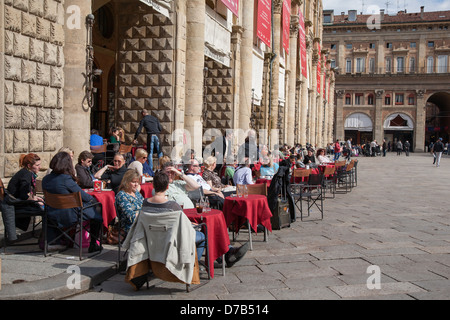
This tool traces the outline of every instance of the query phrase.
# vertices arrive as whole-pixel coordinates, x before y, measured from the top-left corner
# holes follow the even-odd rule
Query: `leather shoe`
[[[242,259],[248,250],[249,248],[249,244],[248,242],[238,248],[233,248],[229,250],[225,256],[226,266],[228,268],[232,267],[235,263]]]
[[[94,253],[92,252],[102,251],[103,247],[95,243],[91,243],[88,250],[88,253]]]

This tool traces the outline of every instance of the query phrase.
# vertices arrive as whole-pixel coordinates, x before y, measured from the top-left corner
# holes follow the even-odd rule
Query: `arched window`
[[[351,94],[347,93],[345,97],[345,104],[347,105],[351,105],[352,101],[352,99]]]
[[[368,97],[368,105],[374,105],[374,96],[373,94],[369,94]]]
[[[408,104],[410,105],[414,105],[415,103],[415,96],[414,94],[410,94],[408,97]]]

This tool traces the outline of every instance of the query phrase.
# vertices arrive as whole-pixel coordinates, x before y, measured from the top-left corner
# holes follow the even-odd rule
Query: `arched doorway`
[[[450,138],[450,93],[446,92],[439,92],[431,95],[428,99],[426,105],[425,144],[426,148],[431,142],[435,142],[438,138],[442,137],[444,142],[449,142]]]
[[[390,142],[393,147],[393,151],[396,151],[396,143],[400,140],[404,144],[407,140],[413,147],[414,129],[414,122],[410,116],[404,113],[394,113],[389,115],[384,122],[384,135],[387,142]]]
[[[373,140],[373,123],[371,118],[367,114],[361,113],[354,113],[347,117],[345,124],[345,137],[342,137],[346,140],[352,138],[353,144],[363,144],[369,142]]]

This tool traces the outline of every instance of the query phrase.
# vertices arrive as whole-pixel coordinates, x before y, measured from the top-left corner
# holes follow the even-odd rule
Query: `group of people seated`
[[[107,164],[96,172],[91,171],[94,155],[89,151],[84,151],[79,154],[77,164],[73,165],[73,151],[68,148],[62,148],[51,160],[47,173],[42,180],[42,189],[52,194],[66,194],[80,192],[85,207],[96,202],[95,198],[88,193],[86,189],[93,188],[95,180],[102,180],[114,191],[118,216],[122,230],[126,235],[142,210],[153,213],[158,212],[177,211],[196,207],[189,196],[189,191],[197,190],[202,186],[204,195],[208,197],[212,206],[222,209],[225,195],[221,192],[225,186],[215,171],[216,159],[212,157],[205,160],[206,168],[201,177],[199,174],[199,162],[194,159],[190,161],[186,172],[177,169],[172,161],[167,156],[160,158],[160,169],[156,171],[153,177],[153,196],[145,200],[140,192],[142,180],[142,167],[148,156],[145,150],[137,149],[135,153],[136,160],[127,165],[123,154],[115,153],[112,164]],[[26,208],[30,213],[43,212],[45,199],[38,196],[36,190],[36,181],[41,168],[41,160],[37,154],[29,154],[21,158],[22,169],[13,176],[8,185],[8,192],[19,199],[35,201],[36,205]],[[88,251],[90,253],[103,250],[96,240],[103,235],[101,206],[92,206],[84,211],[86,219],[90,224],[91,240]],[[48,219],[60,228],[67,228],[77,223],[77,209],[55,209],[48,206]],[[11,216],[7,219],[3,219],[7,233],[7,240],[11,243],[17,240],[16,227],[26,231],[30,222],[30,218],[15,222],[14,212],[9,211]],[[248,249],[248,243],[238,248],[230,247],[225,257],[226,266],[230,267],[242,258]],[[196,243],[198,250],[198,258],[202,256],[206,236],[200,231],[196,231]],[[66,248],[67,243],[59,240],[48,246],[48,251],[58,251]],[[48,228],[47,239],[49,243],[59,238],[58,228]],[[2,212],[9,212],[3,209],[2,202]]]

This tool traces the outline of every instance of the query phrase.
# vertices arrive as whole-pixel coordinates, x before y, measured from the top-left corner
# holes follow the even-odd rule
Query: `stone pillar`
[[[233,81],[232,80],[233,86],[232,90],[234,94],[233,98],[232,111],[232,128],[235,129],[241,128],[240,127],[241,112],[246,113],[242,116],[245,118],[245,115],[249,117],[250,111],[243,107],[250,102],[251,105],[251,96],[249,101],[241,104],[242,96],[240,92],[242,84],[242,62],[241,57],[243,28],[240,26],[233,26],[232,31],[231,42],[231,46],[233,54],[234,59],[232,59]],[[247,124],[243,130],[249,129]],[[248,122],[251,120],[248,118]]]
[[[89,140],[90,134],[90,117],[91,111],[86,103],[84,90],[85,79],[82,73],[86,73],[86,49],[87,41],[86,16],[91,13],[91,0],[66,0],[64,3],[64,11],[67,12],[67,8],[74,5],[80,8],[80,16],[81,28],[68,28],[68,24],[64,25],[65,36],[64,53],[65,60],[64,69],[64,116],[63,145],[74,150],[75,157],[81,152],[90,148]]]
[[[242,9],[240,13],[242,16],[242,34],[240,52],[240,78],[239,99],[239,129],[246,130],[250,128],[250,122],[252,99],[252,92],[253,86],[252,86],[253,54],[254,21],[254,1],[241,1]]]
[[[303,75],[301,76],[302,80],[301,82],[300,107],[299,105],[300,111],[300,129],[299,127],[300,134],[300,138],[299,143],[303,146],[305,146],[307,141],[307,131],[308,109],[308,82],[307,84],[308,79],[304,76]]]
[[[334,135],[335,131],[335,107],[336,109],[335,102],[335,88],[334,73],[333,73],[331,78],[329,92],[329,100],[328,104],[329,108],[329,127],[328,131],[329,135],[328,137],[328,141],[332,142],[336,140]]]
[[[186,74],[185,89],[186,93],[185,124],[185,129],[191,134],[191,145],[197,152],[197,154],[201,154],[201,150],[197,150],[200,145],[201,148],[201,141],[195,140],[196,134],[193,132],[199,132],[201,135],[203,131],[202,114],[203,106],[204,70],[205,56],[204,58],[205,35],[205,21],[206,9],[204,0],[191,0],[186,2],[186,21],[187,25],[186,56]]]
[[[279,105],[279,85],[280,57],[281,35],[281,20],[283,0],[276,0],[272,1],[273,19],[272,24],[273,30],[273,37],[272,41],[273,53],[276,55],[272,65],[272,82],[269,120],[270,122],[269,129],[270,141],[270,145],[273,146],[279,143],[279,136],[272,131],[278,129]]]
[[[289,57],[290,61],[289,66],[290,72],[289,76],[288,93],[287,121],[286,132],[287,138],[286,143],[291,146],[298,141],[294,131],[296,120],[295,122],[296,106],[296,101],[297,73],[296,75],[297,67],[297,53],[299,33],[299,23],[298,8],[295,4],[292,9],[290,32],[290,48]]]
[[[425,135],[426,113],[426,105],[427,99],[425,99],[425,94],[426,90],[416,90],[417,96],[416,94],[417,100],[417,113],[415,127],[414,147],[414,152],[425,152]]]
[[[334,140],[339,139],[340,141],[345,139],[345,133],[343,111],[344,102],[345,94],[345,90],[337,90],[336,93],[336,99],[337,97],[336,106],[336,125],[335,123],[336,133],[335,131],[336,136]]]
[[[376,97],[375,112],[375,117],[373,125],[374,135],[374,139],[379,143],[384,140],[383,139],[384,131],[382,114],[383,102],[383,98],[384,90],[376,90],[375,93]]]
[[[312,71],[310,74],[312,78],[311,98],[310,102],[309,123],[310,132],[309,143],[314,146],[316,145],[317,141],[317,97],[318,93],[317,92],[317,65],[319,62],[316,49],[313,56],[312,67]]]

